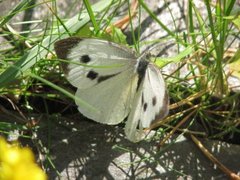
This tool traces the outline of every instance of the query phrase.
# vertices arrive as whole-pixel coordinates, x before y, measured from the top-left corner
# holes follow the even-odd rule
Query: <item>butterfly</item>
[[[78,106],[78,110],[86,117],[100,123],[111,125],[117,124],[121,122],[127,117],[125,128],[126,137],[133,142],[137,142],[143,139],[143,128],[149,128],[154,121],[164,118],[168,113],[169,98],[164,80],[160,70],[150,61],[145,53],[139,57],[135,55],[137,54],[129,48],[109,41],[91,38],[70,37],[58,41],[53,45],[58,58],[68,60],[70,63],[62,63],[62,68],[68,81],[77,88],[75,96],[86,102],[94,108],[94,110],[86,106],[83,106],[75,97],[75,102]]]

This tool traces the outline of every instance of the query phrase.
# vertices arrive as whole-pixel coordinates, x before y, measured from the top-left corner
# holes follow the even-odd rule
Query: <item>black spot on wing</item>
[[[155,95],[152,99],[152,105],[155,106],[157,102],[157,99]]]
[[[138,121],[138,123],[136,129],[141,129],[140,123],[139,122],[141,122],[141,119],[138,119],[137,123]]]
[[[146,102],[143,104],[143,108],[144,112],[146,112],[148,104]]]
[[[100,76],[97,81],[98,81],[98,83],[102,82],[117,75],[120,73],[116,73],[116,74],[107,75],[103,76]]]
[[[98,76],[100,75],[96,72],[92,70],[90,70],[87,74],[87,76],[86,77],[92,80],[98,79],[97,80],[97,82],[100,83],[115,76],[119,74],[119,73],[108,75],[102,76]]]
[[[92,80],[96,79],[98,77],[98,73],[92,70],[90,71],[89,71],[86,77]]]
[[[144,94],[142,93],[141,103],[143,106],[144,102]]]
[[[91,59],[88,55],[84,55],[80,57],[80,62],[83,63],[87,63],[91,61]]]

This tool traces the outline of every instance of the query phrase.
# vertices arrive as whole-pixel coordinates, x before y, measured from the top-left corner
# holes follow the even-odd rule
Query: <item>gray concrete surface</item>
[[[174,135],[169,142],[162,147],[158,148],[158,140],[150,141],[142,141],[139,143],[132,143],[126,140],[121,126],[109,126],[96,123],[91,121],[85,120],[79,116],[79,118],[74,118],[60,119],[48,122],[50,129],[39,129],[38,138],[42,140],[45,146],[49,144],[46,140],[50,139],[50,156],[60,175],[59,177],[56,171],[51,168],[49,172],[50,179],[227,179],[226,175],[210,162],[195,145],[192,141],[187,139],[181,135]],[[204,139],[200,139],[209,151],[221,162],[230,169],[240,175],[240,146],[218,141],[212,141]]]
[[[183,135],[176,134],[162,147],[158,146],[159,140],[163,137],[156,138],[153,140],[148,139],[137,143],[132,143],[126,139],[121,124],[117,126],[110,126],[104,125],[87,120],[77,113],[71,117],[67,117],[63,118],[55,116],[49,116],[43,115],[41,116],[37,115],[32,116],[39,120],[40,127],[35,134],[34,144],[33,145],[31,139],[19,138],[25,147],[27,145],[33,148],[40,164],[43,163],[43,167],[46,168],[49,179],[54,180],[96,179],[114,179],[118,180],[125,179],[195,179],[205,180],[213,179],[224,180],[229,178],[211,162],[207,159],[191,140],[187,139]],[[205,147],[225,166],[240,176],[240,145],[229,144],[221,141],[204,139],[199,138]],[[11,122],[17,119],[8,115],[0,114],[1,121]],[[51,160],[52,165],[50,165],[49,160]],[[14,132],[16,136],[19,133]]]

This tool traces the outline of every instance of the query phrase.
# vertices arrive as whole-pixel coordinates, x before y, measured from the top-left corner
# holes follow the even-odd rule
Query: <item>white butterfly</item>
[[[77,88],[76,96],[85,101],[96,110],[84,106],[76,99],[75,101],[78,106],[78,110],[85,116],[95,121],[106,124],[113,125],[120,123],[128,116],[125,128],[125,133],[128,139],[134,142],[141,140],[143,128],[148,128],[154,120],[164,118],[168,113],[168,107],[169,101],[165,83],[160,71],[154,64],[146,60],[146,54],[138,57],[128,48],[109,41],[90,38],[85,38],[71,37],[59,41],[55,43],[55,49],[57,56],[61,59],[65,59],[70,61],[70,63],[63,63],[63,67],[66,77],[71,84]]]

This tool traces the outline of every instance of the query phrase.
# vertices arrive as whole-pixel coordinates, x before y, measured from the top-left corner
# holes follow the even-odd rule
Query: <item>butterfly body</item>
[[[55,50],[58,57],[62,59],[69,60],[69,63],[63,63],[63,69],[67,79],[71,84],[77,88],[77,91],[75,95],[85,101],[96,109],[95,111],[81,105],[79,101],[75,100],[76,103],[80,112],[87,117],[101,123],[113,125],[121,122],[128,116],[125,129],[125,132],[128,138],[132,141],[139,141],[141,138],[142,129],[150,127],[151,123],[156,119],[165,117],[168,112],[168,97],[164,81],[160,71],[155,65],[147,60],[145,55],[138,58],[135,53],[128,48],[109,41],[89,38],[84,39],[75,37],[64,39],[55,43]]]

